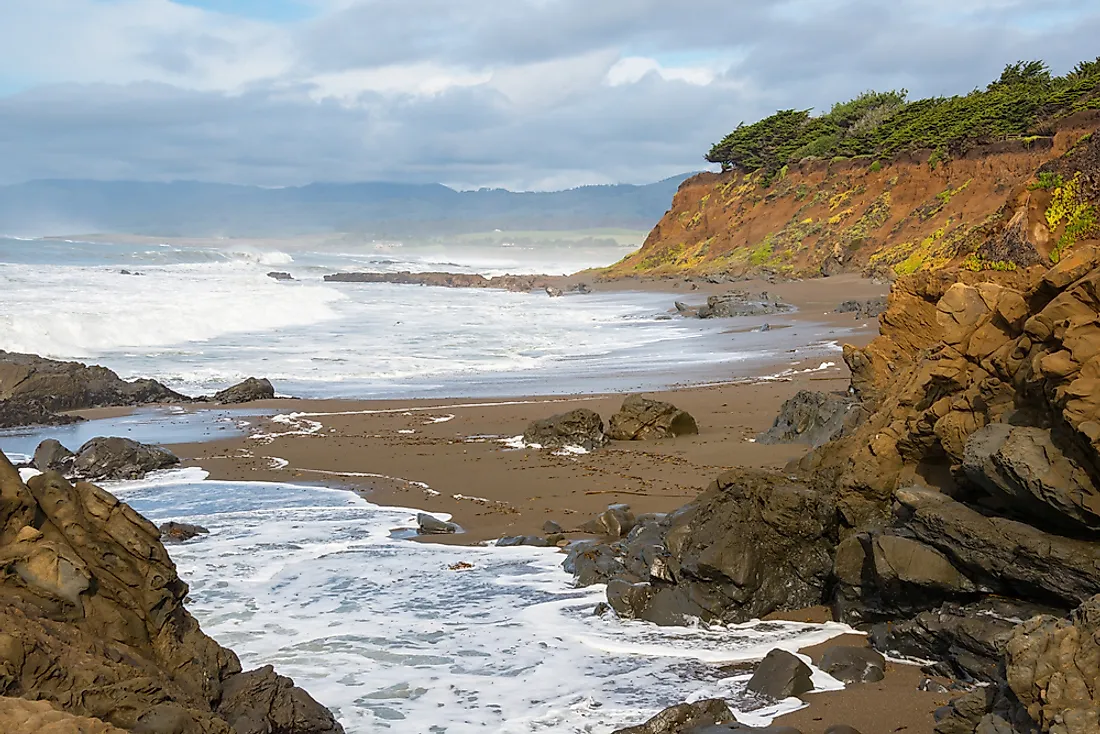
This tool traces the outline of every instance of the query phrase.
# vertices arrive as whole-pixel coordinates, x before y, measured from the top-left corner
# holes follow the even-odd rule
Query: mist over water
[[[254,375],[271,378],[281,393],[312,397],[365,397],[494,395],[658,388],[704,372],[718,363],[764,356],[772,347],[767,337],[745,334],[718,340],[710,337],[731,324],[667,320],[673,297],[662,293],[602,293],[551,299],[542,294],[381,284],[324,283],[323,275],[340,271],[446,271],[484,274],[567,273],[615,262],[631,249],[617,246],[404,246],[394,243],[304,245],[283,249],[230,242],[210,246],[104,243],[0,238],[0,349],[106,364],[125,377],[153,377],[184,393],[203,394]],[[282,283],[266,276],[269,271],[290,272],[296,280]]]

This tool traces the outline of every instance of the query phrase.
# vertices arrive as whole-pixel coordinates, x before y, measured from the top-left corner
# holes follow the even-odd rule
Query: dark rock
[[[542,527],[543,532],[551,535],[562,534],[564,531],[560,524],[552,520],[547,520]]]
[[[550,277],[539,275],[506,275],[489,278],[476,274],[433,272],[414,273],[407,271],[380,273],[338,273],[324,276],[325,282],[411,284],[429,286],[457,288],[488,288],[503,289],[515,292],[526,292],[549,285]]]
[[[498,547],[516,547],[520,546],[543,547],[548,547],[552,545],[547,539],[537,536],[515,536],[511,537],[504,537],[498,540],[495,545]]]
[[[267,277],[280,281],[290,281],[295,280],[290,273],[284,272],[273,271],[268,273],[267,272]]]
[[[581,294],[588,294],[592,292],[591,288],[588,284],[581,282],[583,283],[578,283],[569,288],[569,292]]]
[[[858,402],[852,397],[844,394],[817,392],[802,390],[784,403],[771,429],[757,436],[758,442],[766,444],[804,443],[814,446],[820,446],[840,436],[846,429],[851,430],[854,421],[858,416]]]
[[[98,437],[88,441],[79,449],[72,463],[72,476],[88,481],[109,480],[140,479],[150,472],[169,468],[177,465],[181,462],[173,453],[162,447],[143,444],[129,439],[117,437]]]
[[[595,518],[582,525],[581,529],[586,532],[614,539],[622,538],[631,532],[635,525],[636,519],[628,505],[611,505],[602,513]]]
[[[886,311],[887,303],[887,297],[880,297],[866,300],[852,300],[846,301],[839,305],[835,310],[836,313],[853,313],[856,319],[876,318]]]
[[[1100,592],[1100,544],[1048,534],[1029,525],[1000,517],[988,517],[941,493],[929,489],[909,488],[896,492],[901,522],[913,537],[939,550],[951,559],[952,563],[977,583],[1004,595],[1059,603],[1068,610]]]
[[[47,439],[40,443],[35,452],[32,462],[32,466],[42,472],[51,471],[56,471],[66,474],[71,468],[76,455],[54,439]]]
[[[923,678],[918,685],[918,691],[945,694],[950,690],[942,684],[929,678]]]
[[[1082,466],[1069,458],[1055,445],[1048,430],[1031,427],[993,424],[975,432],[966,444],[963,469],[969,479],[1001,501],[1015,508],[1022,518],[1033,524],[1043,520],[1050,527],[1074,530],[1100,528],[1100,491]]]
[[[604,446],[608,440],[603,429],[603,422],[599,414],[587,409],[580,409],[532,422],[523,435],[526,443],[554,449],[570,446],[578,447],[591,451]]]
[[[695,308],[695,315],[702,319],[713,318],[749,317],[784,313],[792,310],[791,306],[769,297],[767,293],[761,293],[758,297],[741,290],[736,290],[725,293],[708,297],[706,305]]]
[[[825,731],[824,734],[862,734],[856,729],[848,725],[840,724],[829,726]]]
[[[0,351],[0,402],[5,404],[11,401],[14,408],[32,415],[38,412],[46,424],[56,424],[47,414],[53,412],[105,407],[163,403],[190,402],[189,398],[173,391],[153,380],[124,381],[112,371],[102,367],[52,360],[32,355]],[[0,410],[1,415],[7,410]]]
[[[424,513],[417,514],[418,530],[419,534],[423,535],[436,534],[452,534],[457,532],[459,528],[455,523],[440,520],[431,515]]]
[[[994,700],[995,690],[990,687],[980,687],[952,701],[947,705],[936,711],[935,716],[936,723],[934,729],[937,734],[974,734],[975,730],[981,721],[992,709]]]
[[[827,673],[844,683],[857,683],[876,682],[884,679],[886,660],[880,653],[870,648],[849,646],[830,647],[823,655],[819,667]]]
[[[747,685],[748,691],[778,700],[801,695],[813,690],[812,671],[803,661],[791,653],[784,650],[774,649],[767,655],[757,668]]]
[[[562,297],[563,293],[561,289],[551,286],[546,286],[544,290],[549,297],[553,298]]]
[[[576,586],[581,587],[608,582],[608,580],[622,571],[623,565],[617,553],[606,545],[589,541],[574,543],[568,547],[566,558],[562,564],[565,571],[574,575]]]
[[[228,722],[236,734],[296,734],[308,732],[312,734],[343,734],[343,730],[330,711],[318,703],[289,678],[276,674],[271,665],[259,669],[231,676],[225,682],[218,713]]]
[[[0,400],[0,429],[28,426],[44,426],[67,425],[84,420],[75,416],[59,414],[46,407],[40,399],[12,399]]]
[[[1017,625],[1037,615],[1051,612],[1049,608],[1017,600],[991,597],[971,604],[947,603],[937,609],[922,612],[910,620],[875,625],[872,631],[872,641],[876,649],[897,657],[937,661],[928,672],[939,676],[996,683],[1006,646],[1013,635]]]
[[[720,699],[709,699],[690,704],[681,704],[666,709],[643,724],[618,730],[613,734],[691,734],[701,728],[735,721],[733,714],[726,703]]]
[[[235,404],[275,398],[275,391],[270,381],[266,379],[248,378],[242,382],[217,393],[213,396],[213,401],[225,404]]]
[[[626,398],[619,412],[613,415],[609,422],[608,437],[615,440],[646,440],[698,434],[698,428],[694,418],[689,414],[669,403],[646,399],[640,395],[631,395]]]
[[[209,534],[209,530],[203,527],[198,525],[170,521],[159,526],[161,542],[172,543],[179,543],[184,542],[205,534]]]

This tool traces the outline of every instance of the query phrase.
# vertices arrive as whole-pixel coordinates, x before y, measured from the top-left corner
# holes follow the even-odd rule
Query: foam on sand
[[[202,473],[189,469],[114,489],[154,522],[173,520],[196,522],[210,529],[211,535],[169,550],[191,588],[189,607],[209,634],[237,651],[246,667],[271,663],[336,711],[350,734],[390,731],[428,731],[446,734],[551,732],[605,734],[693,696],[720,695],[761,721],[802,704],[792,700],[772,707],[746,693],[744,676],[725,673],[716,664],[758,659],[775,646],[793,649],[848,631],[844,626],[768,622],[722,628],[689,627],[668,629],[591,614],[603,594],[601,587],[577,590],[559,566],[563,556],[551,549],[436,546],[399,540],[390,529],[415,526],[415,510],[376,507],[349,492],[293,485],[202,481]]]

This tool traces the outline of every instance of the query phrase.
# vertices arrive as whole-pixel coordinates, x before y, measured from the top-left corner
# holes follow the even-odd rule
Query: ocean
[[[550,298],[544,294],[383,284],[325,283],[323,275],[343,271],[442,271],[484,274],[563,274],[612,263],[630,251],[630,247],[404,246],[394,243],[283,245],[283,249],[231,242],[200,246],[144,242],[137,244],[0,238],[0,349],[105,364],[126,378],[152,377],[187,395],[207,394],[251,376],[271,378],[281,396],[371,398],[504,396],[660,389],[675,384],[726,378],[784,351],[783,331],[752,333],[763,319],[707,321],[668,318],[675,297],[667,293],[606,292]],[[279,282],[265,275],[272,271],[290,272],[296,280]],[[836,357],[836,344],[823,340],[818,352]]]

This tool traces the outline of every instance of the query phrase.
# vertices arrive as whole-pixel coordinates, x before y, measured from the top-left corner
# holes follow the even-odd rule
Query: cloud
[[[277,185],[323,180],[394,180],[536,188],[620,181],[642,182],[701,167],[708,146],[736,125],[784,107],[823,107],[869,88],[907,88],[915,95],[960,93],[989,82],[1009,60],[1044,57],[1060,70],[1097,53],[1093,40],[1100,34],[1100,10],[1061,0],[898,0],[784,1],[700,0],[686,4],[647,0],[302,0],[294,6],[314,8],[309,18],[272,12],[251,18],[212,11],[232,3],[204,0],[201,8],[162,0],[5,0],[0,6],[0,42],[6,50],[3,84],[17,90],[0,100],[0,183],[43,177],[198,179]]]

